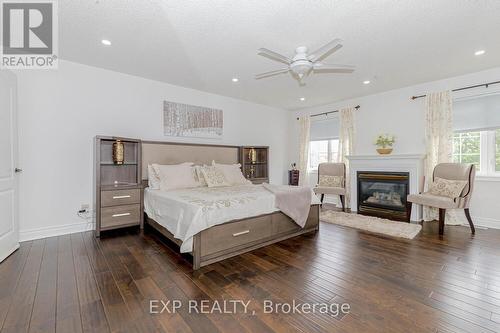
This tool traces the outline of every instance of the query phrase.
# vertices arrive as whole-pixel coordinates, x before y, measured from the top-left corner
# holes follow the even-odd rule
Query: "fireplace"
[[[357,211],[361,214],[382,217],[402,221],[406,221],[407,217],[406,199],[409,192],[409,172],[385,172],[357,171]]]

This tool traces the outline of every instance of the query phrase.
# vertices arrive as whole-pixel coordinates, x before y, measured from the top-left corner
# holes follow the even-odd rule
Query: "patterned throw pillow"
[[[319,186],[332,187],[343,187],[343,183],[344,177],[340,176],[323,175],[319,175]]]
[[[214,166],[204,166],[200,169],[209,188],[210,187],[219,187],[230,186],[230,183],[228,183],[222,171],[218,168]]]
[[[202,172],[202,166],[196,166],[192,167],[194,168],[195,179],[199,185],[200,187],[204,187],[208,186],[208,185]]]
[[[464,188],[468,181],[453,180],[449,180],[437,177],[435,177],[434,181],[431,185],[429,189],[429,193],[434,195],[447,197],[454,199],[460,196]]]

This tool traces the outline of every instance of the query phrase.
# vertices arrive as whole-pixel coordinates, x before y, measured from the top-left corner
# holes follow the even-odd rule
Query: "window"
[[[495,132],[495,170],[496,172],[500,172],[500,129],[497,129]]]
[[[309,169],[317,169],[320,163],[333,162],[338,160],[339,139],[331,139],[329,140],[318,140],[310,141],[309,154]]]
[[[459,132],[454,134],[453,141],[453,162],[460,163],[472,163],[476,165],[476,171],[480,173],[481,167],[481,160],[480,156],[481,148],[481,132]]]
[[[476,165],[476,170],[479,176],[500,176],[500,129],[496,129],[494,130],[462,132],[455,132],[453,138],[453,162],[462,163],[472,163]]]

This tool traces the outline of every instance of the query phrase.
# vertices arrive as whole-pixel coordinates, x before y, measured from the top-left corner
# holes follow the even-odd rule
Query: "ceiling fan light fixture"
[[[297,47],[295,50],[295,55],[291,58],[265,48],[258,49],[258,54],[265,57],[278,62],[284,63],[288,66],[281,69],[270,71],[256,75],[255,78],[260,79],[269,77],[289,72],[293,75],[291,76],[298,81],[300,86],[305,86],[304,80],[311,72],[326,73],[351,73],[354,71],[354,67],[349,65],[331,64],[326,64],[321,61],[343,47],[340,39],[335,39],[312,53],[308,53],[308,48],[304,46]]]

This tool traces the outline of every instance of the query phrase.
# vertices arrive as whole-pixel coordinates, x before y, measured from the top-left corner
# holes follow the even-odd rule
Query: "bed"
[[[181,253],[191,253],[194,270],[218,261],[295,236],[317,231],[319,227],[319,201],[314,195],[305,225],[302,229],[289,217],[275,208],[275,196],[261,185],[239,185],[230,187],[212,188],[204,187],[167,191],[153,190],[146,187],[144,191],[144,203],[145,223],[179,246]],[[147,164],[175,164],[189,161],[198,164],[209,164],[214,160],[220,163],[239,163],[239,147],[233,146],[190,144],[142,141],[142,174],[147,177]],[[147,185],[147,178],[143,182]]]

